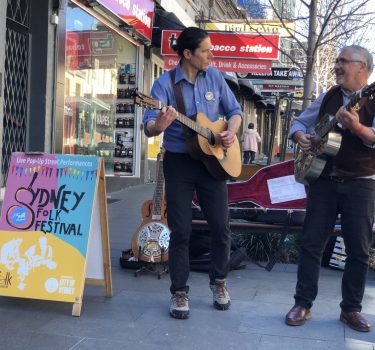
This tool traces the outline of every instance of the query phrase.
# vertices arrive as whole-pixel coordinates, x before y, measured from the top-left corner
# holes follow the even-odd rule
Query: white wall
[[[169,12],[173,12],[181,21],[185,26],[196,26],[195,21],[196,12],[194,8],[191,7],[190,1],[186,0],[179,0],[178,2],[175,0],[161,0],[160,3],[163,8],[167,11]]]
[[[373,71],[373,72],[368,81],[369,81],[369,83],[375,82],[375,71]]]

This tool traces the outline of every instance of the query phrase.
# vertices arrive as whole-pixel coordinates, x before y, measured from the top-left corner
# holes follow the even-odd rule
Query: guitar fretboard
[[[164,189],[164,176],[162,162],[159,155],[157,165],[158,166],[157,179],[156,187],[154,193],[153,200],[152,219],[155,220],[161,220],[162,201],[163,197]]]
[[[177,112],[177,117],[176,119],[184,125],[196,132],[203,137],[209,140],[211,137],[211,131],[201,126],[195,121],[189,118],[183,114],[179,112]],[[161,103],[161,108],[165,107],[169,107]]]
[[[353,107],[364,97],[368,95],[369,94],[364,94],[365,92],[369,90],[370,86],[357,93],[353,96],[350,99],[348,103],[344,106],[347,111],[348,111]],[[322,126],[318,132],[321,137],[325,137],[338,122],[335,116],[331,116],[332,118],[329,122]],[[371,84],[371,86],[373,85],[375,84]]]

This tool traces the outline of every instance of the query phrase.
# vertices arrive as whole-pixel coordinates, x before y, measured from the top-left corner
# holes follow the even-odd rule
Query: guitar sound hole
[[[214,146],[216,142],[215,137],[211,130],[207,129],[208,131],[208,143],[212,146]]]

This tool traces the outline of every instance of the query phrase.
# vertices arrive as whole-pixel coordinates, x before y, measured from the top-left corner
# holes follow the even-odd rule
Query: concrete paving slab
[[[253,302],[249,312],[243,312],[242,316],[242,320],[240,328],[240,332],[247,332],[259,334],[286,336],[319,340],[327,340],[334,341],[339,339],[343,340],[344,334],[344,327],[338,320],[336,312],[329,317],[325,314],[323,315],[319,312],[313,313],[313,318],[307,322],[303,327],[292,327],[285,325],[284,320],[285,315],[289,308],[285,310],[285,305],[276,303],[265,303]]]
[[[162,327],[155,328],[149,336],[147,341],[152,341],[155,345],[154,349],[158,349],[160,345],[168,344],[171,349],[192,350],[210,349],[227,350],[239,350],[237,349],[254,350],[258,346],[261,337],[256,334],[249,334],[233,333],[229,331],[223,330],[219,332],[215,330],[199,327],[184,327],[178,331],[161,326]]]
[[[262,337],[258,346],[256,350],[320,350],[373,350],[372,344],[355,344],[355,345],[348,343],[336,341],[330,341],[310,339],[305,339],[292,337],[270,336],[262,336]]]
[[[62,335],[40,334],[42,333],[27,331],[20,327],[17,331],[10,333],[4,332],[1,326],[0,333],[0,340],[1,338],[0,347],[1,349],[18,350],[32,349],[45,350],[60,350],[73,349],[75,345],[81,341],[82,337],[74,337]]]
[[[71,349],[72,350],[93,350],[91,349],[100,350],[127,350],[131,349],[132,350],[155,350],[155,345],[151,343],[148,343],[142,340],[136,341],[138,342],[132,341],[114,341],[106,339],[86,338]],[[158,346],[158,350],[172,350],[172,348],[168,345],[164,346]]]
[[[121,251],[129,248],[131,237],[142,221],[140,207],[145,200],[153,198],[154,185],[141,185],[110,194],[113,200],[108,206],[109,218],[113,289],[113,298],[106,298],[103,287],[85,285],[81,317],[71,317],[72,305],[65,303],[0,297],[0,311],[3,321],[0,328],[0,349],[55,350],[111,350],[115,349],[138,350],[175,350],[247,349],[256,350],[316,350],[375,350],[375,331],[364,334],[353,331],[338,320],[339,314],[341,272],[322,268],[318,297],[313,307],[313,318],[302,327],[289,327],[284,324],[284,316],[293,304],[297,266],[292,264],[277,264],[270,273],[250,261],[244,270],[231,271],[228,277],[228,286],[233,301],[230,311],[221,312],[212,308],[212,296],[207,273],[191,272],[189,280],[191,313],[190,320],[174,320],[168,314],[170,296],[169,289],[170,284],[169,275],[163,275],[160,280],[153,274],[146,273],[134,278],[134,270],[122,269],[119,264]],[[375,325],[375,273],[370,270],[363,308],[370,321]]]

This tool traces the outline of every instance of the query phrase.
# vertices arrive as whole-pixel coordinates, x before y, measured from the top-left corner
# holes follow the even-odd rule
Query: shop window
[[[136,86],[138,70],[137,65],[137,47],[116,32],[108,28],[98,20],[69,1],[67,8],[67,14],[65,94],[63,149],[63,153],[97,155],[103,157],[105,161],[106,175],[131,176],[136,175],[136,136],[140,134],[137,130],[139,123],[136,122],[136,113],[132,93]]]
[[[162,143],[162,135],[158,135],[158,136],[148,138],[148,158],[151,159],[156,159],[161,147]],[[152,72],[153,79],[152,83],[160,76],[165,72],[164,66],[164,62],[158,56],[154,55],[152,56],[153,66],[152,64],[153,74]]]

